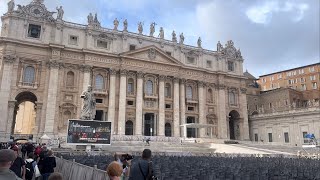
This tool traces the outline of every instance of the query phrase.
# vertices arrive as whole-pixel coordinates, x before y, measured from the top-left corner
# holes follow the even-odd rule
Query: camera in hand
[[[135,157],[132,155],[128,154],[124,154],[121,156],[121,160],[124,161],[124,160],[128,161],[133,159]]]

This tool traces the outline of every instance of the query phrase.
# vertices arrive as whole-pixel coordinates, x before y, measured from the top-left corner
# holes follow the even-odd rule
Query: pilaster
[[[118,134],[120,135],[124,135],[125,133],[125,127],[126,109],[126,85],[127,83],[126,78],[127,74],[127,70],[123,69],[121,70],[120,71],[120,85],[119,102],[119,106],[118,123]]]
[[[218,118],[218,137],[222,139],[226,139],[228,138],[227,127],[227,121],[226,106],[226,102],[225,87],[223,84],[219,84],[217,85],[218,93],[218,112],[217,110]]]
[[[205,105],[204,92],[204,83],[200,81],[198,81],[198,91],[199,107],[198,105],[199,109],[199,123],[202,124],[207,124],[206,122],[205,111],[204,113],[205,109]],[[200,136],[201,138],[205,136],[206,132],[205,134],[205,128],[200,128]]]
[[[180,118],[179,99],[179,78],[174,78],[173,83],[174,81],[174,87],[173,87],[174,92],[173,97],[173,131],[174,137],[180,137]]]
[[[239,99],[240,101],[239,103],[241,111],[241,115],[243,118],[242,124],[241,122],[242,127],[240,127],[243,133],[241,135],[242,140],[250,140],[249,133],[249,128],[247,106],[247,98],[246,93],[247,89],[245,88],[240,88],[240,92],[241,91]]]
[[[144,74],[142,72],[138,72],[137,75],[137,82],[136,99],[136,113],[135,126],[136,124],[135,133],[137,135],[142,135],[142,126],[143,118],[142,114],[143,98],[143,78]]]
[[[112,69],[110,69],[109,72],[110,81],[109,90],[109,98],[108,115],[108,121],[111,122],[111,133],[114,134],[115,134],[114,124],[115,118],[115,105],[116,99],[115,95],[116,77],[116,70]]]
[[[186,81],[185,79],[181,79],[180,82],[180,125],[182,125],[186,123],[186,119],[185,112],[186,109],[185,104],[185,85]],[[186,136],[185,130],[180,128],[181,132],[181,136],[183,137],[187,137]]]
[[[165,106],[164,89],[164,82],[166,78],[165,76],[160,75],[159,80],[159,126],[158,135],[160,136],[164,136],[165,122]]]

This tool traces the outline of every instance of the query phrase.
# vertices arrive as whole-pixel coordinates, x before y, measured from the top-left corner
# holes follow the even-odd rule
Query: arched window
[[[146,83],[146,94],[148,95],[152,95],[153,93],[153,82],[150,80],[149,79]]]
[[[34,67],[30,66],[27,66],[24,71],[24,75],[23,82],[28,83],[33,83],[34,81],[35,75],[35,71]]]
[[[186,89],[186,95],[187,99],[192,99],[193,97],[192,87],[191,86],[187,86]]]
[[[71,71],[70,70],[67,74],[66,86],[74,86],[74,73]]]
[[[209,102],[213,102],[213,94],[212,89],[208,89],[207,100]]]
[[[129,93],[133,93],[134,91],[134,81],[131,77],[129,80],[128,78],[128,82],[127,91]]]
[[[166,83],[165,88],[165,97],[171,97],[171,87],[170,83]]]
[[[133,122],[129,120],[128,120],[125,125],[125,135],[133,135]]]
[[[96,75],[95,80],[95,89],[101,90],[104,89],[104,79],[102,75]]]
[[[236,105],[236,97],[234,92],[229,92],[229,104],[234,105]]]
[[[63,120],[64,119],[63,125],[66,126],[68,125],[68,120],[72,118],[71,116],[71,112],[69,111],[65,111],[63,116],[64,116]]]
[[[165,136],[167,137],[171,137],[171,124],[170,123],[166,123],[165,126]]]

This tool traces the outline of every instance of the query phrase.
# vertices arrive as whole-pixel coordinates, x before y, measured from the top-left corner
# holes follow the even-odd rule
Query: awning
[[[215,127],[218,125],[210,124],[203,124],[193,123],[190,123],[186,124],[180,125],[181,127],[185,127],[184,126],[188,128],[206,128]]]
[[[52,139],[51,138],[45,134],[39,139],[48,140]]]

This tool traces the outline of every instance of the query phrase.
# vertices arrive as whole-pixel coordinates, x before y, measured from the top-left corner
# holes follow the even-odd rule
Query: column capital
[[[226,86],[223,84],[217,84],[217,86],[216,86],[218,90],[222,90],[226,89]]]
[[[180,83],[183,84],[187,83],[186,82],[186,79],[182,78],[181,80],[180,78]]]
[[[8,107],[10,108],[14,108],[16,104],[17,101],[8,101]]]
[[[166,76],[162,75],[160,75],[159,78],[160,81],[162,81],[166,80]]]
[[[92,66],[88,65],[81,65],[80,68],[81,71],[85,73],[90,73],[92,70]]]
[[[16,55],[4,55],[3,58],[4,63],[13,64],[16,60],[17,59]]]
[[[108,71],[110,75],[116,75],[117,71],[118,70],[114,69],[110,68]]]
[[[137,72],[137,77],[139,78],[143,78],[144,77],[144,73],[142,71],[138,71],[140,72]]]
[[[205,82],[201,81],[197,81],[198,87],[204,87],[205,86]]]
[[[240,88],[240,90],[242,94],[246,94],[247,90],[246,88]]]
[[[128,72],[126,69],[121,69],[120,72],[120,76],[127,76]]]
[[[181,78],[174,77],[173,80],[174,83],[179,83],[180,79]]]
[[[50,69],[61,69],[59,68],[63,67],[63,63],[60,62],[56,60],[49,60],[47,63],[47,67]]]

